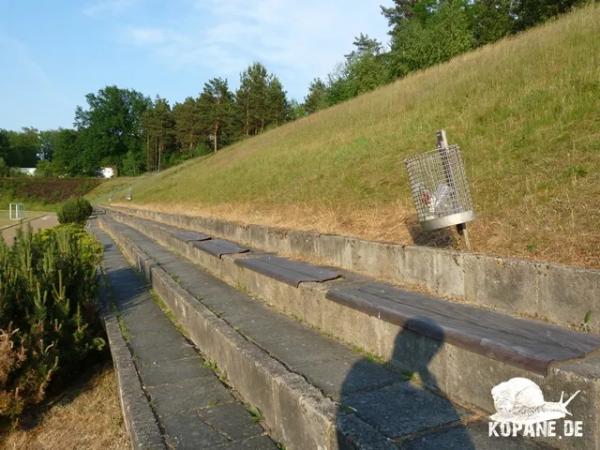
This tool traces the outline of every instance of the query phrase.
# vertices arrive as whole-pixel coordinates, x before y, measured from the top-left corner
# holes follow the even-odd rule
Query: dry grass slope
[[[122,418],[114,372],[110,364],[106,364],[99,372],[88,380],[77,383],[60,397],[49,401],[45,412],[42,407],[29,417],[24,418],[25,425],[0,437],[0,450],[26,449],[31,450],[62,449],[117,450],[131,448]]]
[[[451,143],[458,143],[464,152],[478,216],[471,233],[475,251],[547,259],[573,264],[600,267],[600,42],[600,5],[591,5],[543,26],[453,59],[449,62],[415,74],[360,97],[231,146],[216,155],[194,160],[159,174],[139,178],[133,182],[134,202],[152,208],[208,215],[245,221],[314,229],[406,243],[432,243],[437,236],[422,235],[415,226],[403,162],[405,156],[434,147],[436,129],[446,128]],[[123,186],[108,184],[101,187],[104,200],[112,189],[123,192]]]

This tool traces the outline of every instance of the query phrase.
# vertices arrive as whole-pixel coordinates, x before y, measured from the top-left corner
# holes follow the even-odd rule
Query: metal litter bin
[[[405,163],[408,174],[412,195],[416,208],[419,222],[425,231],[434,230],[455,225],[464,227],[465,223],[474,220],[475,216],[468,184],[465,173],[461,151],[457,145],[447,145],[445,133],[442,129],[438,134],[438,147],[434,150],[405,159]]]

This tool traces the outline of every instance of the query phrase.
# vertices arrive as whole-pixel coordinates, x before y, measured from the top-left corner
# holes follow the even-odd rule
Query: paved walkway
[[[32,219],[27,221],[22,224],[13,226],[0,230],[0,234],[6,243],[10,244],[13,240],[16,235],[18,229],[22,228],[26,228],[28,223],[30,225],[33,231],[37,231],[43,229],[49,228],[58,225],[58,221],[55,213],[49,213],[40,217]]]
[[[112,307],[116,307],[122,335],[131,353],[144,393],[157,421],[166,447],[181,449],[213,448],[218,449],[276,449],[275,445],[245,407],[220,380],[191,344],[181,335],[152,298],[147,285],[139,274],[130,267],[107,234],[93,226],[92,231],[103,242],[105,253],[104,264],[105,276],[112,294]]]
[[[526,441],[507,439],[490,439],[487,435],[487,421],[473,413],[407,380],[405,375],[355,352],[346,346],[315,331],[273,310],[206,273],[190,262],[160,245],[134,229],[123,224],[115,223],[119,233],[139,246],[176,280],[178,284],[249,340],[255,343],[291,370],[299,374],[339,404],[338,421],[350,413],[354,413],[389,440],[402,448],[427,449],[511,449],[530,448]]]

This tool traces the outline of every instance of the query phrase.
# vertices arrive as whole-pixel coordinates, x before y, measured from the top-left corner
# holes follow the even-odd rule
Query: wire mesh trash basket
[[[462,224],[474,220],[475,216],[473,210],[472,201],[465,173],[461,152],[457,145],[447,145],[444,141],[437,149],[406,159],[405,163],[408,174],[412,195],[417,211],[418,219],[424,230],[432,230]]]

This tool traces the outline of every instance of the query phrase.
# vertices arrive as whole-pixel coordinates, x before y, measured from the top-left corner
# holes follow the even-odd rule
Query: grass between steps
[[[264,417],[262,411],[256,406],[247,403],[235,388],[229,381],[226,373],[219,366],[216,361],[209,359],[201,351],[201,349],[195,348],[204,361],[203,365],[214,373],[214,374],[236,399],[242,403],[249,413],[254,421],[264,427]],[[151,294],[152,299],[175,327],[185,338],[191,341],[189,335],[185,329],[178,321],[173,312],[160,296],[152,289]],[[275,442],[277,448],[286,449],[283,444]],[[171,275],[170,276],[179,284],[179,280],[175,276]],[[207,407],[211,408],[212,404]]]
[[[103,201],[123,199],[128,186],[133,186],[133,203],[160,210],[221,217],[227,219],[347,234],[372,239],[455,247],[455,239],[442,233],[424,234],[416,224],[403,163],[405,156],[434,148],[436,129],[446,128],[450,143],[458,143],[463,149],[478,218],[471,228],[471,238],[475,251],[552,260],[572,264],[600,267],[600,40],[600,5],[591,5],[550,23],[469,53],[339,105],[236,144],[212,156],[196,159],[158,174],[106,183],[91,195]]]

